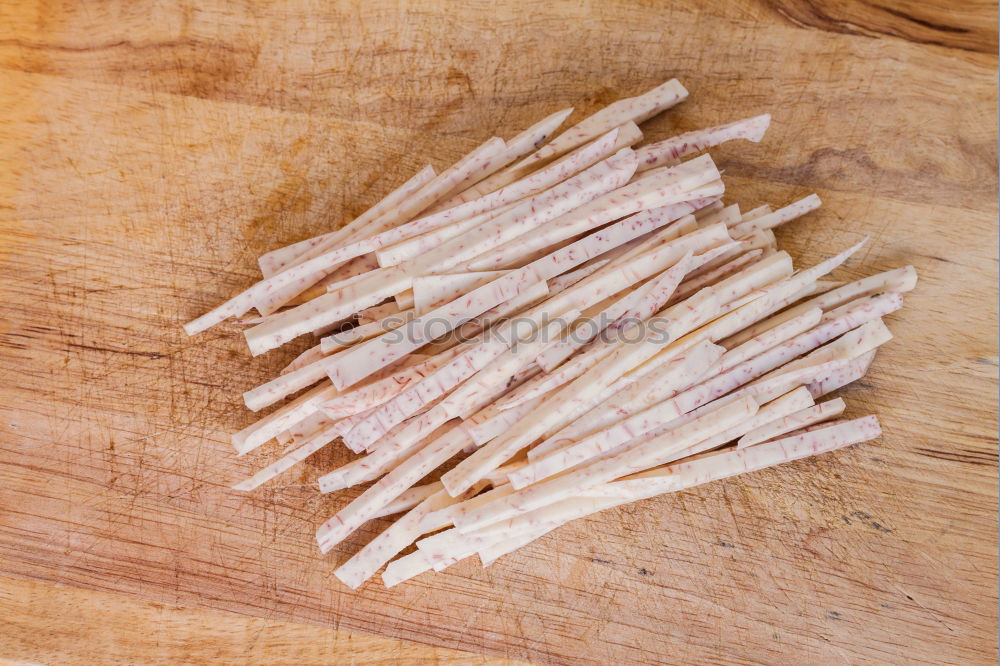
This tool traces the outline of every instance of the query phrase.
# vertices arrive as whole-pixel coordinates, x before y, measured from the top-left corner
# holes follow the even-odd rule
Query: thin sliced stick
[[[666,223],[662,220],[647,220],[638,222],[629,218],[607,227],[508,274],[489,284],[474,290],[461,299],[441,307],[414,321],[407,328],[406,344],[387,345],[380,337],[336,356],[343,361],[336,366],[337,386],[347,387],[383,366],[423,346],[426,338],[421,335],[420,328],[431,320],[443,325],[444,333],[502,301],[511,298],[530,285],[566,272],[607,251],[645,234]],[[606,268],[574,286],[579,287],[603,273]]]
[[[766,203],[747,212],[742,215],[742,221],[750,221],[756,219],[773,212],[771,206]]]
[[[486,142],[440,174],[394,208],[367,224],[348,240],[357,241],[369,236],[383,232],[409,221],[430,205],[448,195],[459,183],[474,182],[502,167],[506,147],[503,141],[495,137]],[[274,287],[255,301],[258,310],[265,314],[274,310],[342,265],[349,257],[334,263],[323,261],[323,266],[314,272],[303,275],[305,265],[324,254],[334,250],[336,244],[326,241],[309,250],[296,259],[296,279],[282,287]]]
[[[327,242],[338,243],[400,204],[436,177],[434,167],[428,165],[360,216],[351,222],[332,232],[312,238],[266,253],[259,258],[260,267],[265,278],[275,275],[294,263],[295,259],[301,256],[307,251]]]
[[[502,186],[507,178],[515,179],[545,163],[573,149],[614,128],[629,122],[638,124],[686,99],[688,93],[676,79],[673,79],[639,96],[620,100],[595,113],[564,132],[549,143],[511,167],[482,182],[485,187]]]
[[[640,444],[619,455],[522,489],[504,498],[499,499],[475,510],[456,514],[454,520],[457,530],[469,532],[572,496],[579,492],[602,484],[629,473],[647,468],[671,449],[682,449],[726,430],[753,416],[757,410],[757,402],[746,396],[710,410],[661,436]],[[447,489],[449,483],[443,479]]]
[[[597,511],[644,499],[669,492],[676,492],[684,489],[842,448],[878,437],[882,433],[874,415],[851,421],[826,426],[808,433],[803,433],[743,449],[732,449],[713,454],[691,461],[684,461],[585,491],[580,495],[603,498],[602,505]],[[509,541],[526,534],[541,536],[572,520],[596,513],[588,510],[587,506],[572,500],[564,500],[516,517],[497,526],[478,531],[481,540],[488,540],[491,534],[502,533]],[[407,568],[414,576],[433,567],[425,554],[420,560],[427,566],[418,572],[415,567]]]
[[[443,490],[439,490],[422,501],[414,508],[384,531],[346,562],[334,571],[337,578],[353,589],[357,589],[362,583],[374,575],[380,567],[421,536],[420,521],[429,512],[441,509],[463,500],[466,496],[453,498]],[[470,489],[468,494],[473,494],[479,489]]]
[[[813,397],[817,399],[864,376],[869,368],[875,356],[875,350],[854,360],[847,366],[819,382],[810,383],[807,387]]]
[[[484,272],[470,272],[423,276],[415,278],[413,283],[414,305],[415,312],[418,316],[425,313],[438,306],[455,299],[468,291],[501,277],[506,272],[500,271],[486,271]]]
[[[534,461],[568,445],[588,433],[596,431],[621,419],[623,414],[635,412],[658,403],[690,387],[706,375],[723,353],[724,349],[706,340],[682,354],[675,356],[657,370],[647,376],[645,381],[635,385],[610,398],[606,402],[583,417],[527,451],[529,460]]]
[[[320,341],[321,351],[334,352],[399,328],[416,317],[414,310],[408,309],[386,317],[376,322],[372,322],[324,337]]]
[[[416,506],[435,493],[443,489],[443,485],[438,481],[433,482],[411,488],[399,495],[396,499],[384,506],[382,510],[373,515],[373,519],[384,517],[408,511]]]
[[[433,207],[431,211],[443,209],[450,206],[447,202],[474,187],[486,177],[536,149],[540,145],[546,143],[572,112],[572,107],[551,114],[509,140],[505,142],[505,150],[501,153],[489,172],[469,176],[455,187],[445,198],[444,202]]]
[[[432,570],[433,566],[424,553],[418,550],[390,563],[382,575],[382,580],[385,587],[389,588],[394,586],[424,572]]]
[[[618,154],[557,186],[525,201],[504,214],[477,228],[472,229],[418,258],[397,266],[370,273],[368,278],[350,284],[343,289],[329,293],[283,314],[276,319],[254,327],[244,332],[253,354],[258,355],[299,335],[323,326],[411,287],[413,277],[449,267],[479,254],[564,213],[622,184],[635,168],[635,159],[628,148]]]
[[[450,361],[461,352],[461,348],[455,347],[402,368],[386,377],[334,398],[322,404],[321,408],[332,418],[341,418],[353,415],[378,406],[393,398],[415,382],[418,382]]]
[[[639,402],[633,407],[622,405],[615,414],[617,421],[600,429],[594,429],[577,441],[569,440],[551,451],[550,456],[560,454],[563,460],[581,461],[590,459],[655,429],[671,423],[680,416],[714,400],[757,378],[773,379],[765,374],[778,367],[779,384],[790,380],[789,368],[781,368],[800,355],[898,308],[902,302],[898,296],[887,295],[846,308],[835,319],[824,323],[693,387],[664,402],[648,407]],[[762,390],[767,387],[755,383],[758,389]],[[869,350],[860,347],[862,354]],[[813,365],[820,361],[814,358]]]
[[[518,258],[630,214],[645,211],[649,214],[663,215],[668,212],[673,215],[669,222],[691,212],[691,206],[680,206],[666,210],[651,210],[720,195],[724,190],[717,170],[710,159],[697,159],[675,167],[661,170],[652,177],[616,189],[552,221],[530,234],[524,234],[502,246],[491,250],[488,255],[475,258],[468,265],[471,270],[492,270],[513,265]]]
[[[826,310],[840,306],[856,298],[884,291],[903,293],[909,292],[916,286],[917,278],[915,270],[911,265],[867,277],[833,289],[760,322],[735,333],[723,341],[723,345],[730,348],[743,342],[800,314],[804,311],[816,307]]]
[[[654,331],[640,343],[619,346],[589,370],[545,401],[527,417],[519,422],[505,435],[483,446],[444,475],[441,480],[450,493],[457,494],[515,455],[520,450],[545,434],[561,427],[572,419],[582,415],[599,401],[604,390],[623,374],[654,355],[671,337]],[[686,318],[700,316],[700,312],[684,310],[664,316],[667,331],[674,326],[686,326]]]
[[[250,491],[269,481],[308,457],[336,438],[337,434],[332,426],[327,426],[326,428],[317,432],[291,451],[244,481],[232,486],[233,490],[244,491]]]
[[[839,398],[808,407],[750,430],[739,439],[737,443],[738,448],[755,445],[770,440],[799,429],[835,418],[841,415],[846,407],[842,399]]]
[[[665,140],[644,146],[637,151],[640,158],[640,172],[660,166],[673,164],[686,157],[731,140],[744,139],[755,143],[761,140],[769,126],[771,118],[769,113],[718,126],[687,132]]]
[[[422,414],[415,416],[392,431],[388,437],[398,437],[407,439],[408,445],[404,446],[385,445],[320,477],[317,481],[321,493],[328,493],[377,479],[391,470],[419,449],[419,443],[424,440],[430,441],[454,428],[455,424],[446,424],[438,418],[439,413],[432,409]]]
[[[461,451],[468,442],[468,435],[461,428],[451,427],[446,433],[436,438],[401,462],[358,497],[317,529],[317,542],[322,553],[327,552],[373,516],[417,481]]]
[[[377,263],[381,267],[390,267],[418,257],[428,250],[435,249],[445,242],[463,234],[515,209],[521,204],[521,200],[517,200],[483,212],[431,227],[422,233],[406,236],[397,241],[374,250]],[[424,221],[414,220],[414,224]],[[442,214],[452,212],[445,210]]]
[[[238,454],[242,455],[253,450],[318,410],[321,404],[338,395],[339,391],[328,382],[323,382],[298,398],[238,432],[232,436],[232,443]]]
[[[749,236],[755,229],[768,230],[797,218],[820,207],[822,203],[817,194],[813,194],[771,213],[742,223],[733,228],[732,234],[734,238],[741,238]]]

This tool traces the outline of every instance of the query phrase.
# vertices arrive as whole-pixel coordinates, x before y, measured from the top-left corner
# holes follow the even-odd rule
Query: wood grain
[[[261,664],[271,666],[334,663],[401,665],[408,664],[478,664],[499,666],[516,662],[410,642],[210,610],[182,608],[120,595],[0,576],[0,610],[5,620],[0,632],[0,663],[8,663],[2,655],[12,655],[36,663],[83,664],[171,664],[220,663]]]
[[[529,5],[276,1],[241,7],[211,0],[195,4],[18,2],[0,7],[0,321],[0,543],[0,573],[130,596],[161,604],[236,612],[273,622],[302,622],[514,658],[553,663],[757,662],[984,663],[996,658],[997,175],[996,8],[971,4],[952,12],[929,2],[881,11],[852,4],[810,2],[534,3]],[[277,484],[243,496],[226,488],[272,457],[272,450],[236,460],[226,437],[250,421],[239,394],[272,375],[310,340],[251,361],[231,326],[188,340],[178,326],[254,280],[254,258],[268,249],[331,228],[364,208],[428,161],[440,167],[491,134],[509,136],[549,112],[573,104],[581,116],[620,96],[637,93],[675,75],[693,92],[688,102],[643,126],[649,138],[769,110],[775,119],[765,142],[716,150],[732,197],[748,207],[818,192],[827,204],[817,214],[781,232],[781,243],[806,264],[871,234],[862,256],[839,273],[846,278],[912,262],[922,282],[889,324],[895,335],[864,382],[843,391],[854,413],[878,413],[886,435],[876,443],[615,510],[572,524],[486,569],[467,563],[387,591],[376,581],[353,593],[338,584],[330,571],[385,525],[372,523],[325,558],[314,549],[314,526],[357,492],[318,497],[311,482],[348,455],[341,449],[326,451]],[[30,659],[29,647],[13,647],[5,656]]]

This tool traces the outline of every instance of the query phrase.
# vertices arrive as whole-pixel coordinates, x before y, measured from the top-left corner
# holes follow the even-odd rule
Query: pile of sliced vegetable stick
[[[559,133],[572,108],[555,113],[508,141],[493,137],[440,173],[427,166],[355,220],[331,232],[270,252],[259,259],[264,279],[184,327],[190,335],[235,317],[255,356],[311,332],[321,338],[272,380],[243,394],[254,412],[283,403],[232,437],[240,456],[268,444],[275,461],[234,488],[247,492],[275,479],[325,446],[344,445],[359,457],[318,479],[321,493],[371,482],[364,492],[317,528],[318,546],[325,554],[369,520],[397,515],[395,522],[334,572],[345,584],[356,588],[388,564],[382,578],[387,586],[478,554],[484,566],[576,518],[631,502],[870,440],[881,433],[875,416],[843,420],[845,401],[824,395],[865,375],[878,347],[892,338],[881,318],[899,309],[917,274],[908,266],[843,284],[826,278],[861,248],[862,240],[814,266],[794,268],[791,256],[777,248],[773,229],[819,207],[815,194],[775,210],[765,204],[743,213],[737,203],[724,204],[721,174],[705,150],[732,140],[760,141],[771,122],[767,114],[644,144],[640,123],[686,99],[687,91],[673,79],[641,96],[620,100]],[[415,543],[416,551],[391,561]]]

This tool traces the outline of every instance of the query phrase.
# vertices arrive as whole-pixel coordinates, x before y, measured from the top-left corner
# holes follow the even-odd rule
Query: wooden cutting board
[[[755,662],[978,662],[995,660],[997,607],[996,288],[996,12],[985,3],[954,8],[877,8],[859,3],[722,1],[703,3],[551,2],[505,8],[489,3],[401,5],[377,0],[337,3],[279,0],[240,7],[218,0],[193,3],[16,3],[0,11],[0,575],[74,585],[164,603],[319,625],[503,656],[551,663]],[[782,204],[815,190],[825,200],[822,210],[780,231],[781,244],[806,265],[870,234],[867,248],[837,275],[845,279],[911,263],[922,279],[903,311],[888,319],[894,335],[865,380],[842,392],[853,414],[878,413],[886,434],[874,443],[615,510],[567,526],[483,571],[472,560],[387,591],[376,581],[350,592],[330,571],[386,525],[372,523],[325,558],[316,552],[313,529],[357,492],[318,496],[314,478],[349,457],[334,446],[278,482],[245,496],[226,489],[275,455],[234,456],[227,435],[252,421],[239,395],[272,375],[311,340],[251,360],[235,328],[227,324],[189,340],[179,326],[255,280],[255,257],[267,250],[337,226],[429,162],[440,168],[492,134],[507,137],[552,111],[572,105],[577,117],[675,76],[693,93],[685,104],[643,126],[649,139],[768,111],[775,119],[763,144],[733,144],[715,151],[734,202]],[[11,642],[0,642],[0,656],[23,658]]]

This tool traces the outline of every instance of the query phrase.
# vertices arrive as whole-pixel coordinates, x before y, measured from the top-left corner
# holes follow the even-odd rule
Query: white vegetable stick
[[[791,368],[780,368],[802,354],[816,348],[832,339],[894,310],[901,306],[901,298],[890,294],[845,308],[835,319],[824,323],[695,386],[666,401],[647,407],[640,402],[633,408],[622,404],[616,413],[617,421],[599,430],[594,430],[574,443],[572,439],[551,451],[550,456],[558,452],[568,459],[586,460],[669,423],[680,416],[734,390],[740,386],[758,378],[767,379],[766,373],[777,368],[778,376],[783,376],[778,385],[789,380]],[[757,390],[766,390],[768,386],[757,384]],[[811,363],[819,362],[815,357]]]
[[[758,404],[750,397],[745,396],[713,409],[657,438],[641,443],[625,452],[613,457],[523,489],[470,511],[455,513],[454,522],[460,532],[469,532],[572,496],[581,491],[607,482],[626,474],[642,470],[673,449],[682,449],[732,427],[756,413]],[[445,488],[449,487],[448,481],[442,478]]]
[[[327,382],[323,382],[298,398],[233,435],[232,442],[238,454],[242,455],[253,450],[317,410],[322,403],[336,396],[338,392],[336,388]]]
[[[439,490],[422,501],[413,509],[393,524],[341,566],[334,571],[337,578],[353,589],[357,588],[366,580],[375,574],[380,567],[422,535],[419,526],[422,517],[430,512],[461,501],[463,497],[453,498],[443,490]]]
[[[590,321],[585,335],[578,330],[570,336],[549,347],[535,358],[540,368],[550,373],[551,382],[547,386],[555,386],[559,378],[566,375],[553,372],[558,365],[590,341],[586,337],[593,332],[595,338],[605,330],[619,330],[625,325],[648,320],[664,305],[685,275],[725,251],[727,246],[723,245],[694,256],[690,251],[675,264],[637,289],[611,304]],[[587,363],[586,355],[578,357],[579,363]],[[537,390],[542,391],[547,390],[546,385],[540,385]],[[698,305],[700,301],[694,301],[692,305]]]
[[[530,461],[538,460],[558,449],[566,447],[578,439],[620,420],[623,414],[641,411],[688,388],[701,379],[722,355],[724,349],[705,340],[686,352],[671,359],[660,368],[649,375],[644,381],[626,389],[589,413],[534,447],[527,452]]]
[[[455,347],[407,366],[405,366],[378,381],[368,383],[356,389],[334,398],[322,404],[322,409],[332,418],[341,418],[374,408],[393,398],[415,382],[419,381],[453,359],[461,351],[461,347]]]
[[[407,237],[375,250],[374,254],[380,267],[387,267],[397,265],[420,256],[424,252],[438,247],[443,243],[502,215],[519,206],[522,201],[516,200],[507,204],[436,227],[419,234]]]
[[[434,481],[423,485],[413,487],[399,495],[396,499],[389,503],[373,516],[373,519],[384,517],[410,510],[435,493],[443,489],[443,485],[438,481]]]
[[[390,301],[385,303],[360,310],[357,314],[358,323],[362,325],[379,321],[384,318],[393,315],[400,315],[400,310],[394,301]]]
[[[356,447],[369,448],[390,430],[430,402],[443,396],[461,382],[470,377],[504,352],[508,348],[509,340],[493,338],[488,340],[467,343],[461,352],[449,361],[380,406],[375,412],[345,435],[345,441]]]
[[[259,259],[260,266],[265,279],[282,271],[288,266],[293,264],[294,260],[313,248],[327,242],[338,243],[399,204],[411,196],[436,177],[434,167],[428,165],[356,219],[337,230],[264,254]]]
[[[613,483],[623,491],[639,489],[635,494],[636,498],[652,496],[647,494],[674,491],[708,482],[829,451],[876,438],[882,433],[875,416],[867,416],[833,425],[829,425],[800,434],[796,434],[753,446],[730,450],[689,462],[682,462],[660,470],[653,470]]]
[[[358,234],[352,236],[349,241],[354,241],[380,233],[409,221],[432,205],[446,197],[456,188],[465,183],[475,182],[487,176],[505,165],[504,160],[509,159],[506,143],[497,137],[492,137],[456,162],[397,205],[363,226],[358,226]],[[332,248],[335,244],[328,241],[312,249],[297,260],[310,259]]]
[[[693,276],[684,281],[670,299],[670,304],[682,301],[706,286],[711,286],[722,280],[739,272],[749,265],[758,261],[762,258],[763,250],[757,249],[745,253],[704,274]]]
[[[505,271],[488,271],[484,272],[472,272],[424,276],[415,278],[413,282],[414,308],[417,316],[421,315],[442,304],[451,301],[470,290],[483,285],[504,275]]]
[[[436,571],[440,571],[480,550],[491,546],[507,539],[510,532],[506,525],[498,525],[479,531],[463,533],[457,529],[451,529],[417,541],[416,545]],[[566,505],[572,506],[574,511],[588,513],[600,510],[607,503],[605,498],[586,497],[566,499]],[[540,528],[544,526],[556,527],[552,525],[534,523],[531,528]]]
[[[249,409],[257,411],[309,386],[326,377],[328,366],[332,361],[333,355],[331,354],[302,367],[279,376],[262,385],[243,393],[244,402]]]
[[[542,527],[511,538],[502,540],[490,545],[480,547],[477,553],[484,568],[490,565],[503,556],[521,548],[542,537],[554,528]]]
[[[504,353],[515,338],[511,326],[533,321],[535,326],[546,320],[548,314],[544,309],[536,308],[513,321],[508,321],[491,330],[486,339],[473,340],[462,346],[456,357],[448,365],[442,366],[419,383],[408,388],[397,397],[386,403],[346,436],[347,442],[355,446],[369,446],[388,429],[429,402],[440,398],[457,385]],[[476,402],[470,394],[461,393],[446,404],[450,408],[457,406],[464,410],[471,409]],[[502,378],[506,387],[513,388],[524,380],[518,376],[532,357],[528,356],[523,364]],[[502,316],[516,305],[514,301],[526,296],[533,297],[530,289],[517,298],[511,300],[497,315]],[[484,396],[484,392],[477,392],[476,396]],[[541,289],[539,293],[544,296],[545,290]]]
[[[386,231],[408,221],[435,202],[446,196],[462,183],[472,183],[492,173],[504,165],[506,147],[503,141],[495,137],[486,142],[440,174],[394,208],[365,225],[364,231],[350,237],[350,241],[360,241],[366,237]],[[296,259],[296,279],[283,287],[272,287],[266,294],[255,301],[256,307],[264,313],[272,311],[327,275],[356,253],[332,263],[327,259],[322,260],[323,267],[311,273],[306,272],[305,267],[312,260],[335,251],[335,243],[326,240]]]
[[[502,400],[499,407],[505,409],[524,401],[549,392],[571,380],[575,379],[591,368],[608,354],[614,346],[601,340],[595,340],[568,362],[554,371],[538,378],[518,391]],[[711,290],[706,290],[689,302],[673,306],[657,315],[656,326],[649,328],[664,339],[664,343],[682,336],[692,329],[705,323],[718,315],[720,306],[718,299]],[[621,333],[622,339],[628,339],[628,333]]]
[[[724,208],[725,204],[720,200],[716,200],[695,212],[695,216],[699,221],[712,214]]]
[[[446,204],[452,206],[504,190],[515,192],[523,187],[523,183],[531,179],[532,186],[543,188],[561,180],[601,160],[623,148],[639,142],[644,137],[635,123],[629,121],[597,137],[589,143],[582,145],[544,168],[529,173],[519,180],[518,174],[509,169],[492,176],[450,199]],[[605,140],[611,132],[616,132],[614,141],[610,144]]]
[[[333,427],[338,436],[342,437],[348,432],[359,422],[372,413],[375,408],[373,407],[344,418],[335,423]],[[360,447],[355,447],[344,440],[344,445],[350,450],[355,453],[363,453],[364,449]]]
[[[515,459],[515,461],[506,464],[491,471],[485,478],[493,488],[503,486],[508,484],[508,475],[512,472],[524,466],[529,462],[525,459]]]
[[[742,221],[738,204],[733,204],[718,211],[698,219],[699,226],[707,226],[712,224],[723,223],[728,227],[732,227]]]
[[[338,285],[342,286],[352,281],[361,279],[362,275],[378,268],[378,263],[373,253],[368,253],[349,260],[310,287],[304,290],[286,302],[285,307],[298,306],[327,292],[328,288]]]
[[[560,339],[550,344],[536,356],[535,360],[542,369],[550,375],[536,391],[536,393],[546,391],[572,378],[566,373],[551,375],[560,364],[589,343],[606,329],[623,318],[630,308],[635,308],[656,286],[658,278],[654,277],[642,284],[634,290],[613,301],[594,316],[590,316],[572,331]],[[679,262],[664,272],[668,273],[675,268],[685,269],[686,265]],[[690,250],[681,260],[691,257]],[[669,280],[677,271],[668,275]],[[579,367],[579,372],[583,371],[584,367]],[[527,396],[523,399],[531,399]]]
[[[387,589],[427,571],[432,570],[432,565],[423,552],[417,550],[390,563],[382,575],[382,581]]]
[[[677,80],[673,79],[639,96],[620,100],[595,113],[564,132],[549,143],[514,165],[494,176],[501,183],[507,171],[518,177],[551,159],[555,158],[614,128],[631,121],[638,124],[684,100],[688,93]]]
[[[460,452],[469,441],[467,433],[459,427],[451,427],[446,433],[437,437],[401,462],[358,497],[317,529],[317,542],[321,551],[325,553],[368,520],[377,512],[428,473]],[[451,495],[458,496],[459,492]]]
[[[637,152],[640,157],[640,172],[659,166],[673,164],[683,158],[730,140],[743,139],[753,142],[759,142],[768,128],[771,120],[770,114],[764,114],[723,125],[684,133],[668,139],[641,147]]]
[[[725,353],[719,363],[712,371],[722,373],[767,350],[816,326],[821,321],[822,311],[818,308],[812,308],[805,311],[800,315],[754,337]]]
[[[730,305],[730,310],[750,300],[744,298],[753,294],[753,298],[766,296],[767,292],[762,289],[792,275],[793,268],[791,259],[787,252],[779,251],[758,261],[730,276],[714,284],[709,288],[719,297],[721,304]]]
[[[508,333],[514,341],[507,350],[495,358],[456,388],[441,404],[452,417],[467,417],[475,406],[488,395],[492,395],[501,387],[506,385],[517,372],[532,362],[536,352],[549,340],[559,335],[565,327],[579,316],[579,311],[572,310],[557,317],[548,323],[543,332],[534,326],[531,333],[523,338],[517,335],[517,328]]]
[[[317,254],[266,279],[259,282],[206,315],[202,319],[216,323],[227,316],[231,316],[259,303],[270,294],[279,293],[277,300],[283,303],[315,282],[332,267],[374,251],[381,266],[388,266],[417,255],[421,251],[438,245],[442,242],[498,216],[516,205],[511,204],[495,210],[491,209],[474,215],[461,211],[447,210],[437,215],[419,219]],[[352,282],[350,278],[337,283],[339,288]],[[385,257],[393,257],[394,261],[387,261]]]
[[[463,298],[441,307],[414,321],[407,327],[409,335],[406,344],[396,344],[389,347],[379,338],[337,355],[343,361],[336,367],[340,377],[337,385],[344,387],[351,385],[387,363],[421,347],[425,342],[416,332],[430,320],[444,324],[446,332],[498,303],[513,297],[532,284],[565,272],[605,252],[655,229],[665,223],[660,220],[636,220],[628,218],[609,226],[508,274],[489,284],[472,291]],[[574,286],[575,291],[603,273],[603,269]]]
[[[520,257],[627,215],[644,211],[648,214],[665,215],[663,208],[691,200],[720,195],[724,190],[718,172],[710,158],[693,160],[676,167],[661,170],[655,176],[618,188],[571,211],[529,234],[524,234],[473,260],[467,266],[472,270],[491,270],[512,265]],[[668,222],[679,218],[693,209],[682,206],[668,210],[673,216]]]
[[[324,358],[327,354],[323,352],[321,343],[309,348],[300,354],[281,370],[279,374],[283,375],[311,364]]]
[[[639,322],[647,320],[664,307],[686,274],[711,259],[712,255],[724,248],[715,248],[695,257],[690,251],[673,266],[651,280],[649,289],[644,291],[640,299],[623,314],[611,325],[615,328],[620,328],[632,321]]]
[[[749,431],[740,438],[737,443],[738,448],[755,445],[778,437],[801,428],[823,422],[841,415],[846,407],[842,399],[838,398],[826,402],[807,407],[781,418],[769,422]]]
[[[430,513],[423,517],[420,526],[422,533],[427,534],[445,528],[452,527],[455,514],[460,511],[465,511],[491,502],[497,499],[508,496],[515,491],[512,487],[508,484],[493,487],[489,490],[442,509]],[[479,483],[471,488],[481,487]],[[468,496],[467,492],[461,496]]]
[[[771,206],[766,203],[747,212],[742,215],[742,221],[746,222],[756,219],[773,212]]]
[[[269,481],[308,457],[336,438],[337,434],[330,425],[303,441],[298,446],[276,461],[258,472],[248,479],[233,486],[232,489],[240,491],[250,491]]]
[[[742,223],[733,228],[732,233],[734,238],[742,238],[751,234],[754,229],[768,230],[797,218],[820,207],[822,203],[817,194],[813,194],[771,213]]]
[[[411,309],[401,311],[396,314],[388,316],[378,321],[365,324],[340,332],[322,338],[320,345],[322,350],[334,352],[379,335],[397,329],[415,317],[415,312]]]
[[[579,495],[605,498],[600,510],[670,492],[674,492],[724,478],[827,452],[872,439],[880,435],[881,431],[874,416],[869,416],[746,448],[728,450],[634,475],[625,479],[585,491]],[[527,513],[505,522],[478,532],[484,540],[491,533],[501,532],[514,541],[515,535],[544,534],[569,521],[590,515],[585,506],[568,499]]]
[[[689,215],[672,224],[623,244],[602,256],[612,259],[579,284],[575,284],[563,294],[556,291],[560,282],[559,277],[549,281],[553,286],[553,296],[541,306],[551,313],[563,312],[566,308],[586,309],[652,275],[675,262],[688,250],[698,250],[705,251],[729,240],[727,232],[720,225],[700,231]],[[684,239],[673,245],[664,248],[668,241],[675,240],[683,234],[689,234]]]
[[[696,444],[663,457],[658,463],[657,466],[699,455],[718,448],[762,426],[782,419],[798,411],[812,407],[815,401],[804,386],[800,385],[782,394],[779,390],[763,395],[756,395],[755,400],[762,405],[754,416],[732,428]],[[722,400],[734,399],[739,396],[733,395]]]
[[[285,431],[293,443],[300,443],[334,424],[338,419],[330,417],[321,410],[317,410]],[[337,435],[333,435],[330,440],[335,439]]]
[[[512,316],[524,313],[529,308],[545,300],[550,294],[547,282],[537,282],[522,291],[512,298],[507,300],[471,319],[458,328],[456,339],[463,340],[472,338],[491,326]]]
[[[878,315],[829,343],[815,349],[804,356],[789,363],[756,380],[754,384],[765,381],[771,376],[813,364],[826,362],[838,359],[853,359],[891,340],[892,334]],[[867,299],[860,299],[849,306],[855,310],[869,308],[876,313],[879,306],[877,302]],[[839,318],[839,311],[836,315],[823,322],[828,323]]]
[[[388,435],[385,444],[363,456],[323,475],[317,479],[320,492],[324,494],[377,479],[391,470],[414,453],[422,439],[430,440],[449,431],[454,426],[439,420],[440,413],[432,409],[401,424]],[[406,445],[395,446],[390,438],[397,438]]]
[[[727,347],[742,343],[751,338],[798,315],[811,308],[819,307],[825,310],[839,306],[855,298],[883,291],[903,293],[910,291],[915,287],[918,278],[912,265],[866,277],[825,292],[808,301],[804,302],[734,334],[722,342]]]
[[[625,150],[555,187],[519,204],[506,213],[449,241],[416,259],[394,267],[371,272],[368,279],[352,283],[338,291],[329,293],[282,314],[276,319],[254,327],[244,332],[252,353],[258,355],[291,339],[410,288],[413,277],[449,267],[479,254],[564,213],[622,184],[634,169],[635,159],[630,148]]]
[[[710,260],[716,248],[728,241],[728,235],[723,225],[715,225],[685,235],[658,246],[640,255],[632,257],[625,265],[613,271],[609,270],[593,279],[580,290],[589,298],[575,302],[577,306],[587,307],[607,294],[616,294],[678,262],[686,252],[698,250]],[[647,284],[611,303],[595,319],[595,324],[588,324],[585,331],[575,331],[574,336],[553,344],[536,358],[539,365],[549,373],[547,377],[537,380],[536,386],[523,389],[517,395],[504,400],[503,404],[508,406],[548,391],[575,377],[587,367],[586,363],[592,361],[593,357],[577,357],[575,365],[560,373],[554,372],[559,365],[603,330],[602,324],[616,321],[653,287]]]
[[[506,431],[510,425],[531,412],[543,401],[545,396],[538,397],[518,404],[509,409],[501,410],[494,406],[485,418],[479,418],[475,415],[466,420],[462,427],[466,429],[470,436],[477,446],[481,446]]]
[[[555,293],[572,286],[581,280],[591,275],[595,272],[602,269],[609,263],[610,259],[600,259],[591,261],[578,269],[553,277],[547,281],[551,292]]]
[[[400,308],[406,310],[413,310],[415,305],[415,301],[412,289],[408,289],[399,293],[394,296],[394,299]]]
[[[848,365],[821,381],[809,384],[807,388],[814,398],[819,398],[864,376],[875,356],[875,350],[851,361]]]
[[[630,148],[624,148],[612,156],[544,192],[523,201],[509,212],[430,251],[418,259],[429,271],[438,270],[441,265],[455,265],[472,259],[520,236],[543,234],[551,227],[562,228],[564,220],[580,218],[575,212],[579,207],[589,215],[614,206],[618,199],[609,199],[607,194],[622,188],[634,170],[636,163],[634,153]],[[466,265],[466,270],[494,270],[493,266],[475,267]]]
[[[441,477],[448,492],[454,495],[460,493],[545,433],[584,413],[613,381],[657,352],[666,342],[665,336],[655,332],[646,335],[640,343],[619,345],[587,371],[552,397],[547,399],[533,412],[513,426],[509,432],[483,446]],[[677,325],[687,312],[666,317],[669,327]]]
[[[542,191],[593,165],[642,138],[642,134],[634,123],[613,129],[558,161],[517,181],[491,191],[481,191],[481,185],[477,185],[452,198],[441,207],[441,211],[460,211],[466,215],[476,215],[499,206],[514,202]]]
[[[449,201],[479,184],[486,177],[536,149],[550,139],[558,128],[572,112],[572,107],[551,114],[506,142],[504,152],[500,154],[494,167],[490,172],[467,178],[455,188],[445,198],[445,205]]]

